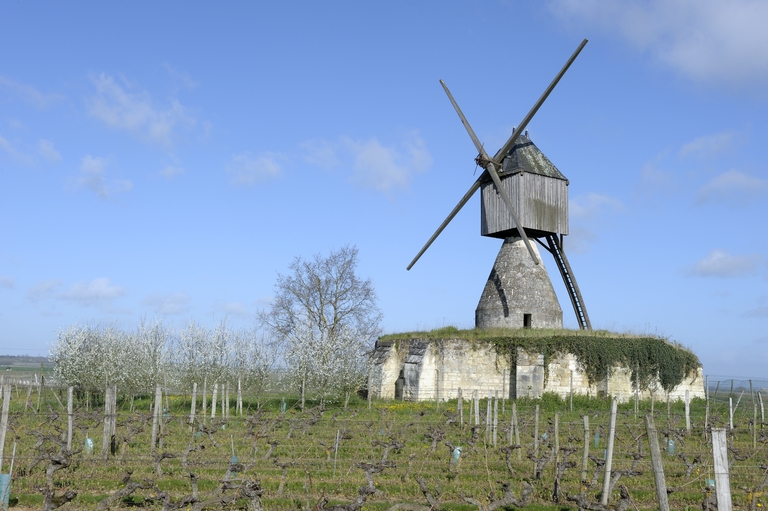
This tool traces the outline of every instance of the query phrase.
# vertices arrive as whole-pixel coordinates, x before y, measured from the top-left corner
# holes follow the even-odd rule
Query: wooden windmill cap
[[[522,172],[536,174],[562,180],[568,182],[568,180],[557,168],[538,148],[530,139],[526,134],[521,134],[513,147],[507,154],[503,161],[502,168],[502,172],[512,174]]]

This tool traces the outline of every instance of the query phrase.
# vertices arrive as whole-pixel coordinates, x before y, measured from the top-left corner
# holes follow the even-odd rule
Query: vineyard
[[[600,502],[605,470],[611,401],[574,396],[572,402],[548,395],[539,401],[482,399],[477,402],[417,403],[353,399],[345,409],[342,402],[309,402],[302,413],[296,396],[261,396],[259,403],[243,398],[241,412],[235,401],[197,394],[193,421],[191,392],[141,395],[72,395],[72,441],[68,450],[68,390],[42,386],[6,385],[10,390],[2,471],[6,474],[13,463],[10,505],[20,508],[105,509],[136,506],[157,509],[331,509],[353,511],[360,509],[473,509],[524,508],[534,510],[609,509]],[[763,490],[768,482],[768,440],[760,392],[722,387],[707,400],[693,399],[687,426],[684,402],[626,403],[618,406],[609,488],[610,509],[656,509],[656,492],[644,417],[651,413],[659,436],[670,509],[714,509],[713,453],[709,426],[726,428],[732,497],[735,509],[762,509]]]

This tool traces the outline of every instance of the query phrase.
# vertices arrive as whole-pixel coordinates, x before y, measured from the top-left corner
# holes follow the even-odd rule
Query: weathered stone
[[[495,261],[494,265],[483,291],[475,315],[476,328],[494,328],[498,327],[515,328],[548,328],[557,329],[562,328],[562,311],[543,261],[537,265],[533,262],[522,238],[511,237],[504,241]],[[536,241],[530,240],[534,250],[541,261]]]
[[[566,398],[570,393],[572,376],[574,395],[610,395],[625,403],[635,396],[629,368],[616,367],[607,379],[590,384],[573,354],[562,354],[553,358],[548,364],[545,379],[544,358],[541,354],[527,352],[518,348],[514,366],[508,355],[498,353],[492,343],[485,341],[470,341],[463,339],[414,340],[377,342],[369,383],[374,396],[385,399],[401,398],[415,401],[456,399],[460,387],[467,398],[475,389],[483,398],[490,391],[499,391],[500,397],[509,398],[521,397],[540,398],[544,392],[552,392]],[[692,397],[705,397],[701,366],[695,374],[683,380],[668,396],[673,400],[683,398],[687,389]],[[654,398],[662,399],[667,395],[657,382],[654,392]],[[639,394],[640,399],[650,398],[651,390],[645,390]],[[402,387],[402,395],[396,396],[395,390],[398,379]]]

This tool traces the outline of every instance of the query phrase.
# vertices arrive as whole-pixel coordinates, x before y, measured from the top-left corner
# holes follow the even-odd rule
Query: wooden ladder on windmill
[[[579,323],[580,329],[592,330],[591,323],[579,288],[562,247],[560,239],[556,235],[552,234],[545,236],[549,245],[544,247],[552,254],[563,279]]]

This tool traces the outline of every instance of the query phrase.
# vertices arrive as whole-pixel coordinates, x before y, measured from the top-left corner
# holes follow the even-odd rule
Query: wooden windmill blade
[[[511,200],[501,185],[500,179],[497,172],[495,163],[490,158],[455,100],[443,80],[439,80],[442,86],[479,153],[476,162],[485,169],[483,173],[473,184],[432,236],[407,267],[410,270],[448,224],[470,199],[488,176],[493,180],[497,190],[512,216],[515,223],[532,259],[536,264],[540,262],[522,226],[519,221]]]
[[[469,200],[480,187],[485,175],[485,171],[474,183],[435,232],[410,263],[407,267],[407,270],[410,270],[450,222]]]
[[[510,213],[533,261],[537,264],[540,262],[537,257],[515,210],[511,200],[501,184],[497,169],[497,163],[490,160],[489,156],[485,151],[477,136],[444,82],[440,80],[442,86],[474,144],[478,151],[478,155],[475,161],[479,165],[484,169],[484,173],[479,177],[483,178],[487,172],[493,181],[497,191],[501,197]]]
[[[514,146],[517,139],[524,131],[530,121],[553,90],[573,62],[587,43],[589,41],[585,38],[550,84],[518,126],[508,140],[496,154],[493,161],[499,165],[503,159]]]
[[[509,196],[503,188],[498,172],[503,159],[512,148],[520,135],[584,47],[588,41],[584,39],[538,100],[523,119],[518,128],[491,160],[445,83],[440,79],[441,85],[449,98],[478,152],[476,163],[482,167],[484,171],[422,248],[407,267],[409,271],[436,239],[455,216],[469,200],[479,188],[483,180],[489,177],[493,180],[494,186],[512,217],[518,233],[523,240],[533,261],[538,265],[540,262],[534,250]]]

